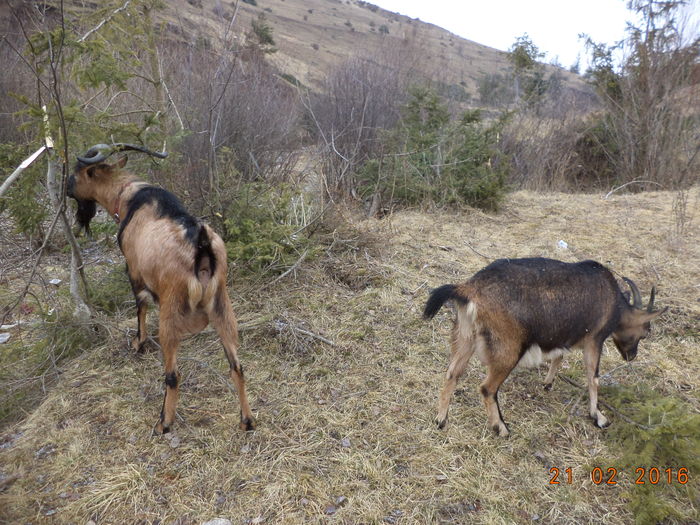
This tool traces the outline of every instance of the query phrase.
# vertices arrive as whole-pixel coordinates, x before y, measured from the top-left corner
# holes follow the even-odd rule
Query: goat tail
[[[200,282],[195,275],[188,277],[187,287],[188,291],[188,302],[190,311],[195,311],[200,303],[201,303],[204,295],[204,288]]]
[[[429,319],[433,318],[447,300],[452,300],[463,305],[469,304],[469,299],[461,291],[458,285],[448,284],[432,290],[424,309],[423,316],[425,319]]]
[[[203,304],[205,308],[209,308],[217,291],[219,279],[216,278],[215,274],[217,266],[217,262],[208,232],[207,227],[203,224],[199,224],[195,245],[194,272],[188,280],[188,301],[191,310],[195,310],[199,304]]]

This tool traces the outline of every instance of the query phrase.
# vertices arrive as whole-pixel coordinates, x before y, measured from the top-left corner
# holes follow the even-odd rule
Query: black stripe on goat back
[[[585,261],[577,263],[570,263],[544,258],[499,259],[475,274],[470,280],[480,291],[480,295],[487,295],[495,303],[503,305],[503,309],[519,322],[527,332],[527,339],[524,343],[524,349],[536,343],[545,351],[555,348],[567,348],[577,343],[589,332],[598,329],[601,319],[606,318],[610,320],[600,331],[600,337],[606,338],[619,321],[618,298],[620,293],[618,285],[609,270],[595,261]]]
[[[147,186],[137,191],[129,201],[126,215],[119,225],[118,240],[120,248],[123,233],[136,213],[144,206],[155,203],[157,216],[161,218],[167,218],[184,227],[186,240],[195,245],[197,264],[201,258],[201,251],[209,255],[212,262],[212,275],[215,263],[208,236],[201,222],[189,213],[175,195],[168,191],[154,186]]]

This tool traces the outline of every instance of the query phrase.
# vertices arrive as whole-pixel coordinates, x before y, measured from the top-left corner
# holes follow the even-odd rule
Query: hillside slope
[[[471,96],[475,96],[479,79],[486,74],[503,73],[509,66],[506,53],[457,36],[440,27],[385,10],[361,0],[256,0],[256,6],[240,1],[234,29],[237,33],[248,31],[252,20],[263,12],[272,28],[278,51],[270,59],[284,72],[292,75],[308,86],[317,86],[329,69],[354,55],[371,57],[382,51],[401,55],[401,61],[409,61],[419,75],[450,86],[455,90],[462,88]],[[173,24],[183,25],[191,35],[218,34],[235,12],[235,3],[210,0],[172,0],[163,14]],[[558,68],[568,86],[581,90],[587,89],[580,77]],[[547,66],[551,72],[556,68]]]
[[[596,430],[587,418],[586,393],[559,378],[550,393],[540,387],[547,368],[516,371],[498,395],[513,436],[504,440],[491,436],[478,390],[485,371],[475,360],[469,366],[452,403],[449,427],[439,432],[433,422],[437,397],[447,363],[451,312],[445,310],[431,323],[420,317],[429,288],[464,279],[496,257],[549,256],[571,261],[593,258],[637,282],[645,298],[654,284],[658,287],[657,305],[671,307],[641,346],[637,360],[625,365],[609,342],[601,364],[601,400],[611,404],[621,390],[683,406],[683,421],[700,414],[700,307],[697,284],[700,267],[699,228],[689,226],[682,238],[676,235],[672,193],[602,196],[511,193],[500,214],[399,212],[382,221],[347,217],[350,226],[339,220],[326,251],[271,287],[239,281],[230,290],[242,327],[243,344],[240,355],[247,374],[250,400],[260,426],[252,433],[238,431],[238,404],[225,377],[224,352],[211,332],[186,340],[179,357],[182,385],[175,435],[151,437],[162,399],[162,366],[157,352],[138,358],[126,349],[126,328],[135,326],[133,306],[106,320],[105,340],[65,366],[60,381],[36,410],[0,437],[0,523],[85,523],[91,519],[100,524],[160,523],[198,525],[219,515],[236,523],[324,523],[331,518],[338,523],[633,523],[632,501],[662,502],[677,513],[664,523],[690,523],[698,519],[697,471],[691,472],[691,485],[658,483],[644,496],[634,484],[634,469],[620,471],[617,486],[593,485],[590,474],[594,466],[625,468],[622,436],[641,432],[627,418],[636,417],[633,402],[626,401],[617,412],[602,408],[613,421],[609,430]],[[567,355],[560,376],[584,383],[581,353]],[[573,470],[573,482],[550,485],[551,467]],[[681,459],[679,463],[637,466],[677,469],[688,465]],[[697,434],[678,438],[697,448]],[[696,190],[689,198],[696,211],[700,193]],[[565,251],[557,246],[559,239],[569,243]],[[662,448],[667,439],[648,442]],[[157,318],[150,314],[151,333]]]

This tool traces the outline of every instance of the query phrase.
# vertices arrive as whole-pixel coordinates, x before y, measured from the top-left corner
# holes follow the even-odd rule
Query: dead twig
[[[612,194],[625,187],[631,184],[637,183],[644,184],[654,184],[658,186],[662,185],[654,181],[646,180],[633,180],[612,189],[602,198],[606,201]]]
[[[33,154],[23,161],[3,183],[0,187],[0,198],[4,194],[14,181],[20,176],[22,172],[34,162],[39,156],[42,153],[47,149],[45,145],[34,152]]]
[[[308,254],[308,250],[305,250],[301,256],[290,268],[273,280],[259,288],[260,291],[276,283],[297,269],[298,267],[304,260]]]
[[[327,344],[330,346],[335,347],[335,343],[328,339],[324,337],[304,329],[298,327],[290,323],[279,320],[276,320],[274,324],[275,324],[275,329],[280,332],[286,329],[311,337]]]
[[[465,245],[476,254],[492,262],[493,258],[485,255],[481,253],[474,248],[472,247],[470,243],[465,241]]]

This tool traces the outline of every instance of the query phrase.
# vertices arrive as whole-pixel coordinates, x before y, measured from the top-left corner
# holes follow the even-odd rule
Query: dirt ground
[[[569,261],[595,259],[636,282],[646,299],[653,284],[657,287],[657,304],[670,310],[655,324],[652,336],[641,343],[638,359],[626,365],[608,342],[601,365],[602,401],[613,390],[638,384],[683,403],[691,414],[700,414],[700,191],[694,190],[683,220],[674,211],[674,194],[663,192],[613,196],[512,193],[499,214],[404,210],[381,220],[359,218],[347,211],[327,246],[272,286],[250,281],[235,282],[229,291],[241,323],[241,359],[247,375],[249,397],[259,425],[253,433],[238,430],[238,402],[226,377],[225,357],[212,331],[185,340],[179,356],[182,383],[175,432],[154,438],[150,433],[160,411],[164,375],[157,350],[137,358],[125,346],[135,326],[134,309],[126,307],[107,320],[101,343],[64,362],[61,375],[40,404],[20,422],[4,428],[0,437],[0,523],[200,524],[220,516],[237,523],[633,523],[634,471],[620,470],[616,486],[591,481],[591,470],[620,467],[621,448],[612,429],[629,425],[624,411],[602,410],[613,422],[609,430],[597,430],[587,417],[585,392],[559,378],[550,393],[541,388],[547,367],[513,372],[498,396],[512,436],[504,440],[491,434],[478,390],[485,369],[474,359],[452,400],[449,426],[440,432],[434,424],[437,398],[447,364],[451,313],[446,308],[430,323],[420,318],[430,288],[464,280],[491,261],[502,257],[547,256]],[[698,472],[691,472],[687,485],[660,483],[650,490],[676,510],[669,523],[696,523],[699,519]],[[566,357],[560,375],[584,383],[580,351]],[[553,466],[561,471],[560,484],[551,484]],[[639,465],[677,470],[684,465]],[[148,325],[155,328],[156,314],[151,312]],[[565,482],[565,469],[571,468],[571,483]]]

